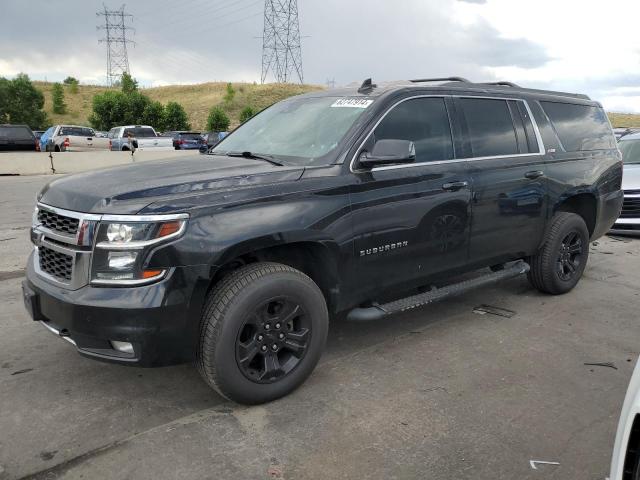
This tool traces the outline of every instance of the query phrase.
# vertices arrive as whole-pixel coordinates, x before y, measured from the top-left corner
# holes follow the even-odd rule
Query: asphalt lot
[[[0,177],[0,394],[0,478],[166,478],[259,479],[263,478],[434,479],[604,479],[608,472],[616,425],[627,385],[639,352],[640,239],[602,238],[593,248],[585,277],[573,292],[556,298],[535,292],[522,277],[381,322],[365,325],[334,322],[322,362],[304,386],[290,396],[262,407],[243,407],[222,400],[202,382],[194,368],[188,365],[157,369],[141,369],[99,363],[76,355],[74,348],[29,319],[22,306],[20,283],[29,246],[28,233],[35,193],[50,177]],[[472,312],[481,303],[516,311],[512,318]],[[618,369],[583,365],[592,362],[613,362]],[[531,467],[530,460],[542,460],[561,464]]]

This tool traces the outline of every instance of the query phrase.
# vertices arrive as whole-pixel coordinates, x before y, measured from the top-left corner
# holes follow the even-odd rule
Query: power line
[[[127,49],[127,44],[134,43],[127,38],[127,33],[133,29],[125,25],[125,19],[132,19],[133,15],[124,13],[125,4],[118,10],[109,10],[105,4],[103,4],[103,11],[97,12],[97,16],[104,17],[105,24],[97,27],[99,30],[105,30],[105,38],[99,39],[99,43],[107,43],[107,83],[111,86],[118,82],[121,78],[123,73],[130,73]]]
[[[278,83],[287,83],[295,74],[302,85],[303,81],[302,60],[297,0],[265,0],[261,83],[264,83],[270,70]]]

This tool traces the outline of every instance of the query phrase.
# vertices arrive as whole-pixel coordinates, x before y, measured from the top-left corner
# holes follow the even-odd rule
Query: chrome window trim
[[[457,163],[495,159],[520,157],[541,156],[545,155],[546,150],[543,141],[538,125],[533,115],[527,100],[520,98],[499,97],[491,96],[426,94],[428,95],[417,95],[401,99],[388,108],[380,118],[379,118],[360,144],[351,160],[349,169],[351,173],[373,172],[405,168],[409,168],[432,165],[439,165],[451,163]],[[370,169],[354,169],[355,162],[357,161],[358,154],[378,126],[391,111],[400,104],[406,101],[421,98],[452,98],[490,99],[492,100],[515,101],[523,102],[532,123],[538,145],[538,152],[521,153],[517,154],[476,157],[459,158],[407,164],[402,164],[378,167]],[[454,133],[452,130],[452,140],[455,148],[455,142]]]

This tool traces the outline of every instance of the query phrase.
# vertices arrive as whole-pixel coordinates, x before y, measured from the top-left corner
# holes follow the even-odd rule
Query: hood
[[[54,180],[44,187],[38,197],[38,201],[53,206],[74,211],[89,213],[135,214],[148,205],[164,198],[174,198],[204,191],[298,180],[304,171],[303,167],[281,167],[257,160],[241,158],[198,154],[193,156],[145,162],[97,170],[68,176]]]
[[[622,190],[640,190],[640,164],[628,164],[624,166],[623,173]]]

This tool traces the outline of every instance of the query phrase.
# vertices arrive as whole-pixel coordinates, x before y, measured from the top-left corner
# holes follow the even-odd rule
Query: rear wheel
[[[531,269],[527,276],[534,287],[543,292],[553,294],[563,294],[573,289],[580,279],[586,266],[589,252],[589,233],[583,218],[576,214],[567,212],[558,212],[553,218],[543,246],[530,260]]]
[[[230,274],[210,293],[202,316],[200,345],[198,355],[198,368],[205,381],[224,397],[245,404],[264,403],[286,395],[302,384],[314,369],[322,353],[328,330],[328,314],[324,296],[316,284],[306,274],[287,266],[275,263],[258,263],[243,267]]]

